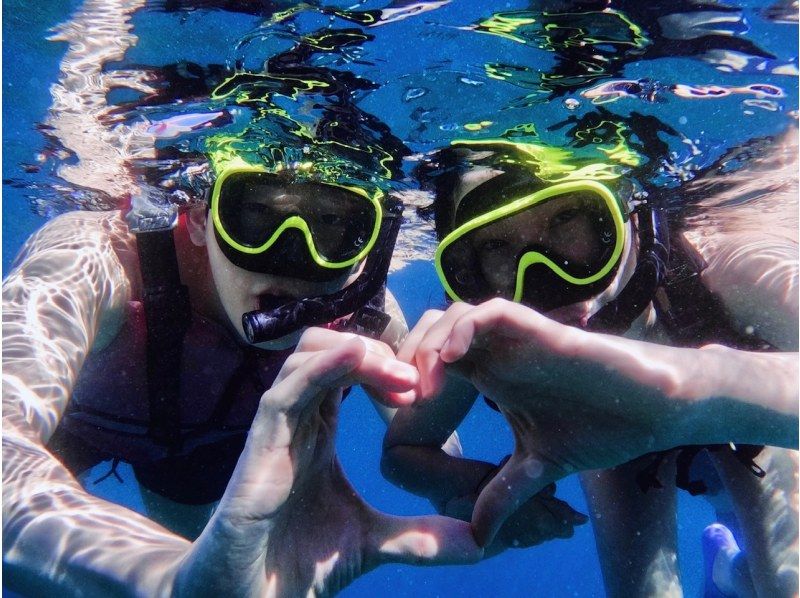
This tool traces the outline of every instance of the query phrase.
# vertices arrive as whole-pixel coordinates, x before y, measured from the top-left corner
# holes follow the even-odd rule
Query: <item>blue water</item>
[[[369,30],[375,37],[362,57],[337,65],[381,84],[376,90],[361,94],[358,107],[381,118],[415,152],[428,151],[465,132],[464,123],[492,122],[482,134],[489,136],[521,122],[535,122],[542,137],[552,142],[563,141],[564,132],[545,128],[570,116],[563,103],[564,98],[580,99],[584,113],[588,103],[575,90],[563,90],[546,101],[523,100],[536,88],[521,76],[502,83],[487,77],[482,64],[501,62],[546,70],[554,67],[553,55],[537,47],[536,42],[523,43],[498,36],[465,31],[456,27],[476,23],[492,14],[485,2],[465,1]],[[665,91],[656,103],[628,97],[603,107],[625,117],[634,111],[662,119],[680,134],[662,136],[681,175],[661,174],[664,186],[677,185],[681,176],[691,176],[692,168],[708,165],[724,151],[755,136],[775,134],[787,126],[786,112],[797,109],[797,77],[768,72],[778,64],[796,64],[797,25],[769,23],[753,1],[743,7],[750,27],[745,36],[777,57],[765,65],[728,73],[694,57],[657,57],[627,62],[621,74],[626,79],[647,78],[669,84],[744,86],[755,82],[776,84],[786,92],[773,109],[743,104],[745,96],[735,94],[720,100],[681,100]],[[33,11],[20,0],[3,2],[3,23],[3,275],[26,238],[53,214],[46,207],[56,182],[67,197],[77,188],[60,180],[54,170],[76,157],[52,158],[53,143],[36,126],[46,120],[52,100],[49,90],[58,75],[66,44],[46,40],[50,28],[69,19],[80,2],[43,3]],[[528,550],[513,550],[475,566],[421,569],[407,566],[385,566],[357,580],[343,592],[343,596],[372,596],[381,591],[415,598],[439,596],[603,596],[603,588],[590,525],[586,524],[570,540],[556,540]],[[252,53],[283,50],[281,38],[262,40],[244,49],[233,50],[236,41],[260,21],[255,17],[200,9],[180,16],[145,10],[132,20],[140,42],[125,55],[124,65],[166,65],[183,59],[206,65],[240,58],[247,67],[254,59]],[[397,514],[429,513],[431,505],[392,486],[380,477],[379,462],[384,426],[359,390],[344,402],[340,423],[338,454],[351,481],[364,498],[378,509]],[[704,500],[679,497],[680,559],[685,595],[698,596],[702,585],[701,530],[714,519]],[[443,305],[442,293],[430,261],[418,260],[390,276],[389,284],[412,324],[426,308]],[[511,450],[511,436],[501,416],[479,403],[459,429],[467,455],[497,462]],[[124,485],[112,477],[90,488],[102,496],[140,510],[142,502],[123,467]],[[585,513],[587,507],[575,477],[560,482],[557,495]],[[310,14],[296,19],[299,30],[330,19]],[[118,90],[108,100],[113,103],[136,97]],[[525,3],[504,3],[503,10],[529,8]],[[154,110],[155,116],[171,114],[169,106]],[[379,3],[363,3],[358,9],[375,8]]]

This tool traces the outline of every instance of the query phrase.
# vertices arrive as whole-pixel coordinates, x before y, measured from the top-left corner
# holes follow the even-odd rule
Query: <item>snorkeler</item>
[[[399,222],[397,201],[378,190],[336,183],[307,165],[302,171],[241,162],[227,164],[217,175],[208,205],[183,212],[174,228],[126,220],[121,212],[70,213],[52,220],[27,242],[3,286],[4,386],[4,582],[25,593],[54,593],[58,588],[93,594],[196,595],[196,589],[219,594],[332,592],[386,559],[420,562],[474,560],[480,555],[466,526],[443,520],[387,518],[364,506],[344,478],[332,447],[341,388],[363,381],[377,390],[410,390],[417,372],[394,362],[393,350],[376,338],[399,338],[398,325],[382,311],[386,268]],[[187,541],[143,517],[88,494],[74,477],[105,458],[131,462],[151,516],[197,542]],[[344,533],[357,529],[360,520],[368,534]],[[248,330],[242,320],[245,313],[254,322]]]
[[[546,318],[526,308],[513,309],[501,299],[476,307],[457,302],[447,311],[426,314],[397,353],[399,358],[416,365],[421,375],[419,393],[439,398],[398,412],[385,440],[384,472],[404,487],[447,504],[477,503],[472,519],[481,543],[504,533],[499,524],[545,484],[574,471],[620,464],[628,458],[684,444],[709,444],[708,453],[730,493],[746,544],[753,585],[760,595],[790,595],[797,590],[795,453],[767,447],[761,452],[729,441],[796,447],[797,355],[759,352],[768,349],[797,350],[797,241],[789,223],[764,223],[756,234],[731,226],[668,232],[663,214],[650,202],[637,201],[633,185],[608,163],[573,161],[568,151],[503,139],[457,143],[437,156],[430,176],[438,237],[436,268],[450,299],[476,303],[495,297],[518,302],[547,314]],[[674,507],[676,482],[697,490],[673,454],[652,454],[613,470],[588,472],[582,478],[592,512],[607,591],[616,597],[680,591],[676,562]],[[514,430],[517,447],[509,462],[497,466],[448,458],[435,447],[467,415],[476,394],[479,389],[504,413]],[[696,408],[683,420],[675,398],[690,402],[714,396],[731,397],[713,408]],[[779,172],[794,183],[780,193],[783,203],[796,202],[796,173],[787,166]],[[667,339],[679,348],[614,338],[597,332],[656,340]],[[670,433],[652,427],[653,394]],[[777,409],[779,425],[763,418],[748,403]],[[789,147],[791,165],[796,164],[796,137],[790,134],[781,147]],[[699,427],[701,418],[726,415],[721,426]],[[636,448],[612,446],[629,434],[638,438]],[[471,309],[476,314],[457,330],[454,322]],[[746,303],[742,288],[751,288],[756,305]],[[469,352],[469,359],[443,369]]]

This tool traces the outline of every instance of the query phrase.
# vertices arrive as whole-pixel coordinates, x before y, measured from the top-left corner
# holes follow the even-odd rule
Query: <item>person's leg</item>
[[[730,563],[740,572],[733,571],[730,576],[733,580],[745,578],[740,568],[746,563],[757,595],[773,597],[796,596],[798,592],[798,478],[797,452],[767,446],[755,460],[766,473],[765,478],[758,478],[745,467],[728,451],[711,452],[711,457],[720,474],[733,503],[740,528],[743,553]]]
[[[682,596],[677,559],[675,465],[674,456],[666,456],[660,464],[658,478],[664,487],[642,491],[636,481],[660,456],[648,455],[610,470],[584,472],[581,476],[582,485],[588,502],[607,595],[611,597],[633,598],[639,596]]]
[[[702,538],[703,547],[705,579],[704,590],[704,598],[723,598],[727,597],[746,598],[755,598],[756,594],[750,574],[745,553],[740,548],[734,536],[726,526],[720,523],[715,523],[705,528]]]
[[[705,491],[702,495],[715,510],[716,522],[704,528],[701,540],[704,564],[704,598],[722,598],[727,597],[748,598],[756,596],[750,576],[744,552],[740,549],[741,531],[730,497],[720,476],[706,449],[694,455],[690,466],[689,479],[700,481],[705,485]]]

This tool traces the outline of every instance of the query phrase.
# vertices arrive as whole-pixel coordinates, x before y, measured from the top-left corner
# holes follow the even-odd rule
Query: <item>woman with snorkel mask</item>
[[[668,232],[664,215],[633,186],[621,164],[580,158],[570,151],[505,139],[458,142],[438,153],[424,169],[423,178],[436,197],[432,207],[440,242],[435,258],[437,272],[449,299],[476,304],[496,297],[531,307],[555,321],[585,330],[663,341],[689,348],[714,342],[749,351],[767,350],[784,342],[765,328],[766,338],[742,332],[719,298],[702,285],[703,259],[682,235]],[[769,448],[757,458],[759,447],[718,445],[648,455],[612,470],[591,472],[581,476],[594,520],[607,591],[614,596],[660,593],[679,588],[675,518],[675,485],[697,494],[706,490],[704,481],[693,478],[692,457],[701,451],[710,455],[726,485],[734,484],[733,504],[768,504],[776,483],[790,493],[795,481],[784,475],[789,452]],[[434,363],[441,348],[433,344],[447,315],[428,313],[397,355],[420,367],[422,395],[443,388],[440,396],[427,407],[401,410],[390,428],[385,446],[384,469],[388,477],[433,500],[446,512],[469,519],[480,492],[499,474],[510,489],[517,484],[510,469],[479,462],[455,462],[434,449],[439,437],[454,429],[469,410],[476,392],[462,377],[476,381],[496,380],[501,395],[526,377],[518,370],[502,375],[503,363],[482,345],[475,350],[481,361],[453,369],[445,381]],[[749,565],[759,578],[756,587],[791,587],[792,581],[779,572],[792,556],[783,549],[795,534],[769,533],[769,517],[797,513],[790,504],[774,502],[768,517],[764,511],[748,513],[740,524],[749,549],[762,558]],[[706,536],[709,582],[740,593],[752,590],[748,569],[732,537],[712,528]],[[552,382],[568,406],[570,392],[614,396],[613,389],[602,388],[603,369],[594,378],[554,372]],[[506,546],[528,546],[536,535],[519,510],[499,530],[495,539]],[[499,396],[496,400],[514,428],[518,450],[535,441],[538,427]],[[592,435],[592,428],[573,430],[563,421],[564,433]],[[547,353],[541,366],[532,361],[527,368],[547,372]],[[544,388],[528,387],[532,407],[538,392],[550,392]],[[542,473],[525,469],[528,484]],[[620,439],[624,436],[626,420],[620,420]],[[448,313],[464,312],[455,303]],[[598,442],[598,455],[608,450]],[[558,437],[557,429],[542,435]],[[636,426],[634,409],[629,426]]]

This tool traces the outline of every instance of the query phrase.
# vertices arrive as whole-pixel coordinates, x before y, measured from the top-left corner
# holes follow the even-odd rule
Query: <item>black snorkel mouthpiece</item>
[[[402,203],[396,202],[386,207],[386,213],[381,228],[379,242],[367,258],[363,271],[354,282],[338,292],[290,301],[272,309],[251,311],[242,315],[242,327],[249,343],[257,344],[283,337],[305,327],[326,324],[358,310],[380,291],[386,279],[395,243],[402,221]]]

